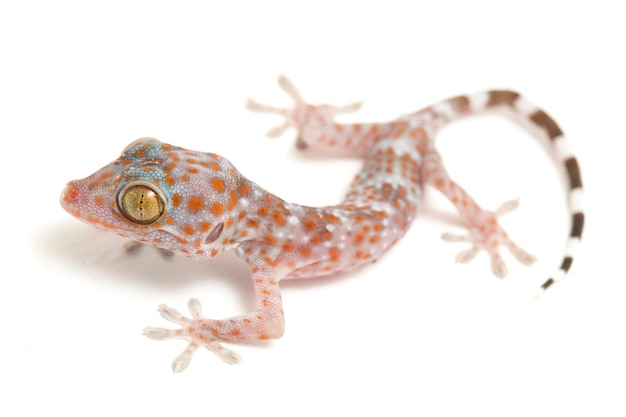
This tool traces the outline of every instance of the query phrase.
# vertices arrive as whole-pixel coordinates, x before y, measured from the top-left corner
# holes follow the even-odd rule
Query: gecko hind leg
[[[519,205],[519,199],[504,202],[495,212],[482,212],[487,219],[484,223],[490,224],[496,227],[488,227],[478,226],[479,222],[475,225],[471,226],[468,233],[464,235],[460,235],[449,233],[443,233],[441,237],[444,241],[451,242],[468,242],[472,244],[471,248],[460,252],[456,257],[456,262],[463,263],[471,262],[481,250],[485,250],[491,258],[491,267],[493,274],[501,278],[506,276],[508,272],[507,268],[500,254],[498,247],[501,245],[507,248],[519,262],[525,265],[530,265],[536,262],[536,258],[513,242],[502,228],[497,223],[496,219],[514,210]]]
[[[495,212],[482,209],[467,192],[450,178],[442,163],[439,153],[433,148],[424,154],[423,177],[425,182],[435,187],[454,204],[466,224],[469,232],[465,235],[459,235],[446,233],[441,236],[447,242],[467,242],[471,243],[471,248],[459,253],[456,258],[457,262],[465,263],[471,261],[482,249],[488,254],[491,260],[491,268],[494,275],[501,278],[507,275],[508,270],[500,254],[500,247],[502,246],[508,249],[518,261],[525,265],[529,265],[535,262],[536,258],[513,242],[499,223],[498,218],[516,209],[519,203],[517,199],[503,203]]]

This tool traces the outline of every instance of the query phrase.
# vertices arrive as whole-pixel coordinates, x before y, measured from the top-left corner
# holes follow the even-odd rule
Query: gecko
[[[298,148],[317,148],[332,152],[339,151],[364,160],[363,167],[353,180],[342,204],[323,207],[311,207],[288,202],[269,192],[245,177],[225,158],[216,154],[193,151],[149,138],[141,138],[129,144],[117,159],[84,179],[72,181],[65,186],[60,199],[62,207],[73,216],[100,229],[196,260],[212,259],[231,249],[248,265],[255,293],[256,309],[249,313],[216,321],[203,317],[200,302],[193,297],[188,303],[190,318],[162,304],[157,308],[163,318],[180,326],[175,329],[146,327],[143,332],[150,340],[183,339],[189,343],[171,364],[175,373],[186,370],[197,348],[204,347],[229,364],[241,363],[241,357],[222,343],[280,338],[284,331],[284,316],[279,285],[281,280],[318,277],[352,270],[374,262],[403,237],[418,212],[424,186],[429,185],[441,192],[456,208],[468,232],[463,235],[443,233],[443,240],[470,244],[455,258],[459,262],[469,262],[481,251],[488,253],[493,274],[503,278],[508,272],[500,250],[506,248],[521,263],[531,265],[536,258],[514,243],[499,223],[499,217],[517,208],[517,201],[509,201],[492,211],[483,209],[463,188],[450,178],[434,145],[435,136],[442,127],[462,117],[501,109],[536,128],[547,140],[569,183],[567,194],[571,227],[560,266],[539,288],[541,293],[564,277],[570,268],[583,231],[582,182],[578,162],[559,126],[548,114],[514,91],[494,90],[451,98],[388,122],[339,124],[334,120],[337,114],[357,110],[362,102],[341,106],[308,104],[290,80],[281,75],[277,81],[293,100],[293,108],[277,108],[248,99],[247,106],[251,111],[274,113],[284,116],[284,123],[268,131],[268,136],[278,136],[289,128],[296,128]]]

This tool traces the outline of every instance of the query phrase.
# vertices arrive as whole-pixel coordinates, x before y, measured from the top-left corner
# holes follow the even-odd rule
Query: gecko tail
[[[583,185],[578,161],[570,148],[569,143],[559,126],[553,118],[519,93],[509,90],[491,90],[483,92],[451,98],[433,106],[429,109],[441,123],[445,124],[467,115],[485,113],[493,110],[504,109],[513,113],[514,118],[519,119],[532,130],[540,132],[547,142],[548,148],[553,157],[562,168],[568,183],[567,196],[571,229],[565,245],[564,254],[560,265],[554,273],[545,280],[538,289],[538,294],[535,299],[566,276],[574,260],[574,254],[581,240],[585,216],[583,210]]]
[[[503,106],[509,109],[543,133],[548,142],[549,148],[556,161],[561,165],[568,183],[567,198],[571,229],[566,241],[564,253],[560,265],[554,273],[545,280],[538,289],[537,295],[532,299],[535,300],[549,288],[564,278],[570,269],[573,262],[576,250],[580,243],[584,224],[583,199],[583,185],[578,161],[570,148],[569,143],[561,129],[553,118],[524,97],[515,92],[503,90],[493,90],[488,93],[488,98],[485,108]]]

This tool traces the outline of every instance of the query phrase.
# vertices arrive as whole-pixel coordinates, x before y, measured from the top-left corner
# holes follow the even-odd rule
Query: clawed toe
[[[535,257],[518,246],[509,238],[507,234],[498,223],[496,218],[512,211],[518,207],[519,200],[515,199],[504,203],[494,212],[482,211],[472,222],[467,235],[460,235],[449,233],[442,234],[442,239],[449,242],[469,242],[473,246],[469,249],[461,252],[456,256],[456,261],[460,263],[466,263],[474,259],[480,250],[485,250],[489,255],[491,259],[491,271],[498,277],[502,278],[506,276],[508,272],[506,265],[500,254],[500,247],[504,246],[510,251],[519,262],[525,265],[530,265],[537,261]]]
[[[191,314],[192,318],[188,318],[184,316],[177,310],[162,304],[158,307],[158,311],[162,317],[171,322],[180,325],[183,329],[168,329],[156,327],[145,327],[142,334],[153,340],[184,339],[189,341],[186,349],[172,362],[172,368],[174,372],[180,372],[186,369],[189,365],[194,353],[199,347],[203,346],[215,354],[224,361],[230,364],[236,364],[242,361],[241,356],[231,350],[224,348],[218,335],[213,333],[213,321],[202,317],[202,310],[200,302],[193,298],[188,301],[188,307]]]
[[[505,278],[508,273],[508,268],[507,268],[505,263],[499,255],[492,255],[491,258],[491,269],[494,275],[499,278]]]
[[[471,261],[475,258],[479,251],[479,249],[475,247],[472,248],[461,252],[457,255],[455,259],[457,263],[467,263]]]

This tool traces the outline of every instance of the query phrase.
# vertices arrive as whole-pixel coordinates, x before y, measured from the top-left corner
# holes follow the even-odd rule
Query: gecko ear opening
[[[224,223],[220,223],[215,227],[212,230],[206,238],[205,240],[205,244],[210,244],[217,240],[223,231]]]

